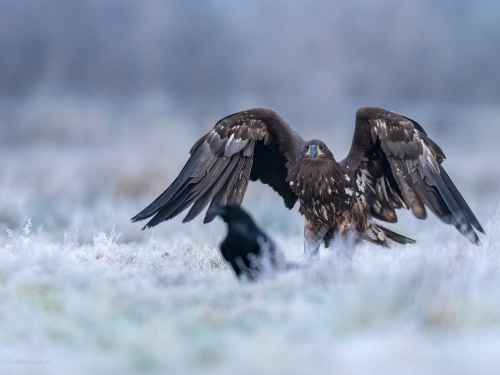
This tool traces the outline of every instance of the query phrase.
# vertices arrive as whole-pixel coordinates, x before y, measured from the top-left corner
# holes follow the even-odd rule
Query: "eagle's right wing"
[[[179,175],[166,191],[136,216],[132,218],[133,223],[154,216],[145,227],[151,227],[176,216],[188,207],[192,206],[183,222],[190,221],[196,216],[210,203],[210,207],[231,202],[241,204],[246,190],[249,179],[253,181],[259,180],[270,186],[282,196],[286,207],[291,209],[297,201],[297,197],[287,182],[294,178],[302,149],[305,143],[301,136],[272,109],[256,108],[233,114],[219,121],[211,131],[197,141],[190,151],[191,156]],[[214,216],[206,214],[204,222],[212,221]]]

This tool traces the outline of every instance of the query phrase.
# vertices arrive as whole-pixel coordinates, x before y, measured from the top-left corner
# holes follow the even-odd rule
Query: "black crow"
[[[277,271],[295,267],[291,265],[287,266],[284,255],[271,238],[259,229],[247,212],[244,211],[239,205],[233,204],[229,204],[224,206],[214,206],[209,209],[209,214],[216,216],[220,216],[228,226],[228,230],[226,238],[221,242],[220,249],[222,254],[226,261],[230,263],[236,274],[240,278],[246,278],[249,280],[255,280],[262,276],[271,276]]]

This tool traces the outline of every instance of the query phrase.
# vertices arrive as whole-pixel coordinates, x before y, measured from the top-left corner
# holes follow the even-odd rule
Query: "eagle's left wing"
[[[477,219],[441,165],[446,156],[439,146],[429,138],[423,128],[416,122],[399,114],[375,107],[362,107],[357,111],[354,137],[349,154],[341,163],[347,169],[356,171],[356,181],[367,210],[374,218],[390,222],[397,222],[396,208],[409,207],[418,219],[426,219],[426,206],[444,222],[453,225],[474,244],[481,244],[473,227],[484,234],[484,232]]]

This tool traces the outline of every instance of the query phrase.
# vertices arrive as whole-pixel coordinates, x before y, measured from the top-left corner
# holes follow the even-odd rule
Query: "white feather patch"
[[[224,155],[227,157],[227,156],[231,156],[239,152],[244,149],[247,144],[248,144],[249,140],[245,140],[239,139],[234,137],[234,133],[232,133],[226,144],[225,149]]]
[[[361,170],[357,177],[356,182],[360,191],[364,193],[367,186],[364,176],[365,172],[366,174],[369,173],[364,170]]]

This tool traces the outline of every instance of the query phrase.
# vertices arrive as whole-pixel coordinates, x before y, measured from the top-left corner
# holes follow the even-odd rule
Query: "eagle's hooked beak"
[[[317,156],[317,146],[315,145],[310,145],[309,149],[309,153],[312,158],[313,156],[313,158]]]
[[[323,152],[319,149],[317,145],[313,144],[311,145],[310,145],[306,154],[307,155],[313,158],[323,155]]]

